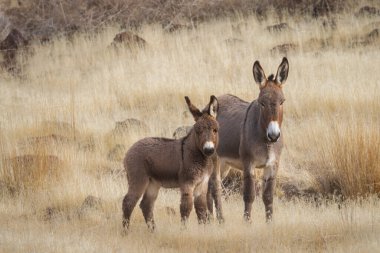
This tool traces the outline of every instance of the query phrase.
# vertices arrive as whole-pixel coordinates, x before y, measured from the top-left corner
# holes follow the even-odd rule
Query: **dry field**
[[[377,195],[380,191],[380,58],[379,17],[356,18],[351,15],[335,16],[335,28],[322,26],[322,21],[285,17],[281,20],[270,18],[260,23],[252,17],[217,20],[201,25],[195,30],[186,30],[175,33],[164,33],[160,25],[143,26],[138,34],[149,43],[145,48],[131,47],[115,49],[108,46],[118,31],[117,26],[109,28],[98,34],[79,34],[69,41],[63,38],[46,45],[34,45],[32,56],[19,56],[24,63],[19,78],[2,71],[0,82],[0,252],[273,252],[375,252],[380,250],[380,202]],[[287,54],[290,64],[289,78],[283,88],[286,97],[283,131],[286,144],[282,158],[274,214],[274,223],[264,223],[264,206],[259,198],[254,204],[253,224],[243,223],[243,201],[237,192],[223,201],[226,223],[221,225],[213,222],[205,227],[197,224],[194,211],[186,229],[181,228],[179,213],[179,193],[175,190],[161,190],[156,205],[155,214],[158,230],[152,234],[146,227],[139,208],[135,209],[129,233],[123,237],[121,231],[121,201],[127,190],[127,182],[121,161],[125,152],[133,142],[145,136],[170,136],[178,126],[192,124],[183,98],[186,94],[200,107],[206,104],[211,94],[231,93],[250,101],[258,96],[258,86],[253,82],[252,63],[258,59],[268,75],[276,69],[285,53],[271,48],[286,43],[290,49]],[[286,188],[293,186],[301,192],[317,192],[326,196],[334,192],[350,198],[342,203],[331,198],[316,202],[299,199],[287,200]],[[286,21],[291,29],[278,32],[268,32],[266,26]],[[120,123],[131,118],[141,121],[128,124]]]

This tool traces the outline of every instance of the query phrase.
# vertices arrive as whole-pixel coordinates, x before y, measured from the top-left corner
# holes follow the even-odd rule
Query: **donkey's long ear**
[[[265,86],[267,80],[264,72],[259,62],[260,61],[255,61],[253,67],[253,75],[256,83],[262,88]]]
[[[289,70],[289,65],[288,61],[286,57],[284,57],[280,65],[279,65],[275,79],[277,83],[281,85],[285,83],[287,79]]]
[[[210,96],[210,101],[208,107],[208,114],[214,117],[215,118],[217,117],[217,113],[219,108],[219,106],[217,98],[213,95]]]
[[[185,96],[185,99],[189,109],[193,116],[195,121],[197,121],[202,115],[201,111],[196,107],[192,104],[188,96]]]

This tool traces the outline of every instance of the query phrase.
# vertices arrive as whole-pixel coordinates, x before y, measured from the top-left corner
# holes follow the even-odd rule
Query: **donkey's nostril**
[[[272,142],[274,142],[278,141],[278,140],[280,136],[280,131],[278,134],[268,133],[267,136],[268,140]]]
[[[213,149],[215,148],[208,147],[203,149],[204,154],[208,156],[213,154],[215,150]]]

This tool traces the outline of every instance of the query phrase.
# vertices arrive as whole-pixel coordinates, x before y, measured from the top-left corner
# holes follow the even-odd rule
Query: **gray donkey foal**
[[[194,118],[195,122],[193,128],[187,136],[177,140],[162,138],[145,138],[135,143],[128,151],[124,160],[124,165],[126,169],[129,186],[128,191],[123,201],[122,207],[123,211],[123,227],[128,228],[131,214],[138,200],[143,196],[140,206],[147,224],[152,231],[155,227],[153,216],[153,209],[160,187],[171,188],[180,188],[181,193],[180,210],[182,223],[187,220],[194,204],[199,223],[205,223],[207,219],[207,204],[206,197],[209,178],[213,170],[213,159],[218,143],[218,124],[216,120],[216,116],[218,109],[218,102],[215,96],[211,96],[207,109],[202,112],[191,103],[189,98],[185,97],[188,107]]]

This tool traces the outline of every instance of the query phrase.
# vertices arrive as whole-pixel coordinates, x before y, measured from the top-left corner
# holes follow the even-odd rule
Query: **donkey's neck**
[[[191,131],[187,137],[183,140],[183,159],[186,158],[190,158],[195,161],[199,162],[203,162],[207,160],[208,157],[204,155],[198,147],[196,143],[196,135],[193,129]]]
[[[259,106],[257,102],[257,99],[250,104],[250,105],[247,110],[247,113],[246,118],[244,124],[248,131],[249,135],[251,135],[254,140],[262,142],[267,142],[266,135],[266,131],[261,127],[262,121],[261,111]]]

